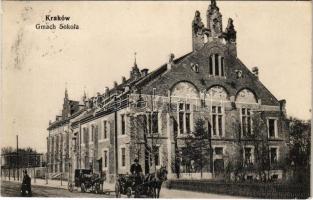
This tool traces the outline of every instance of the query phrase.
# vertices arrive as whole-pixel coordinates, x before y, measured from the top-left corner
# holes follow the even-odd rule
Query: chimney
[[[114,82],[114,87],[115,89],[118,85],[118,84],[115,80]]]
[[[286,117],[287,116],[286,109],[286,100],[284,99],[279,101],[280,105],[280,110],[282,114],[282,115]]]
[[[172,52],[169,56],[169,60],[167,66],[167,67],[169,71],[172,67],[174,63],[173,61],[174,61],[175,56]]]
[[[147,75],[148,75],[148,71],[150,71],[146,68],[145,68],[141,70],[141,73],[143,77]]]
[[[257,66],[256,66],[252,68],[252,72],[258,79],[259,77],[259,70]]]
[[[126,83],[126,77],[124,76],[122,76],[122,84]]]
[[[107,87],[105,87],[105,95],[107,96],[109,93],[109,88]]]

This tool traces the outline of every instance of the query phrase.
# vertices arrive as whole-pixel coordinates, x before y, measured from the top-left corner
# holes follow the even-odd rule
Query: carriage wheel
[[[95,192],[96,194],[100,193],[100,184],[98,182],[95,186]]]
[[[84,192],[86,191],[86,187],[84,183],[81,183],[81,192],[85,193]]]
[[[130,198],[132,194],[132,190],[131,187],[128,187],[126,191],[126,194],[128,198]]]
[[[120,185],[118,181],[116,181],[115,188],[115,190],[116,198],[120,198],[121,196]]]
[[[73,184],[69,182],[68,185],[68,190],[71,192],[73,192]]]

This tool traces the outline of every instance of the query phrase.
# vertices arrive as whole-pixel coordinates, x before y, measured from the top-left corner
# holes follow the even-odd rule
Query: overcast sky
[[[55,115],[61,111],[64,94],[64,89],[66,85],[71,99],[80,100],[85,87],[88,96],[94,95],[98,92],[104,92],[105,86],[112,87],[114,81],[121,82],[121,76],[129,77],[129,71],[134,61],[134,52],[137,52],[137,62],[140,68],[145,67],[153,70],[168,60],[168,54],[173,53],[178,57],[191,51],[191,24],[196,10],[200,11],[204,23],[206,24],[206,10],[210,1],[174,2],[165,2],[161,1],[151,2],[69,2],[28,2],[4,1],[3,10],[2,80],[2,120],[1,145],[6,146],[10,145],[15,146],[15,134],[19,135],[19,147],[31,146],[42,152],[46,152],[46,142],[48,122],[55,119]],[[250,70],[254,65],[259,67],[260,79],[269,90],[279,99],[287,99],[287,115],[309,120],[311,105],[311,26],[311,2],[300,2],[296,1],[282,2],[223,1],[217,3],[223,16],[223,30],[226,26],[228,17],[233,18],[237,34],[238,56]],[[79,25],[80,30],[36,30],[35,25],[39,23],[44,24],[46,14],[71,16],[70,23]]]

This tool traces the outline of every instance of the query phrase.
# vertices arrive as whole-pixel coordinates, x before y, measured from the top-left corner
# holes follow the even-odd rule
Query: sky
[[[137,64],[142,68],[155,69],[166,62],[170,53],[174,53],[177,58],[191,51],[191,25],[196,9],[201,12],[202,20],[206,25],[206,10],[210,1],[186,1],[178,2],[154,1],[119,2],[97,1],[91,2],[55,1],[34,2],[24,1],[4,1],[2,7],[2,32],[1,105],[1,146],[16,146],[15,137],[19,134],[19,147],[32,147],[41,152],[46,152],[46,139],[49,120],[54,120],[56,115],[60,113],[62,108],[65,87],[67,87],[70,99],[80,100],[85,89],[89,97],[94,95],[98,92],[104,92],[106,86],[111,88],[114,81],[121,82],[122,76],[129,77],[129,73],[134,61],[134,52],[137,52]],[[259,66],[259,76],[264,85],[279,99],[287,99],[287,115],[305,119],[311,119],[311,71],[312,39],[311,2],[291,1],[286,2],[270,1],[261,2],[249,1],[223,1],[217,3],[223,16],[223,29],[225,29],[229,17],[233,18],[235,28],[237,32],[237,48],[238,56],[245,65],[250,69],[255,66]],[[70,16],[70,23],[79,25],[79,30],[36,30],[36,24],[45,24],[45,15],[61,15]]]

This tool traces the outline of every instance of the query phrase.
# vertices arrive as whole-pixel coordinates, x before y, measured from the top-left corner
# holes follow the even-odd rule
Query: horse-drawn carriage
[[[155,173],[148,174],[144,176],[136,175],[120,174],[117,179],[115,186],[115,191],[117,199],[118,198],[122,196],[120,195],[125,195],[129,198],[133,196],[133,197],[138,198],[138,197],[159,198],[161,187],[163,181],[167,180],[167,170],[163,167],[158,170],[157,171],[156,176]]]
[[[74,184],[70,182],[69,183],[68,188],[71,193],[74,189],[74,187],[77,187],[81,189],[81,192],[85,192],[90,191],[96,193],[100,193],[101,191],[101,185],[103,185],[104,179],[105,178],[100,177],[100,175],[91,172],[93,171],[89,169],[76,169],[75,172]]]

